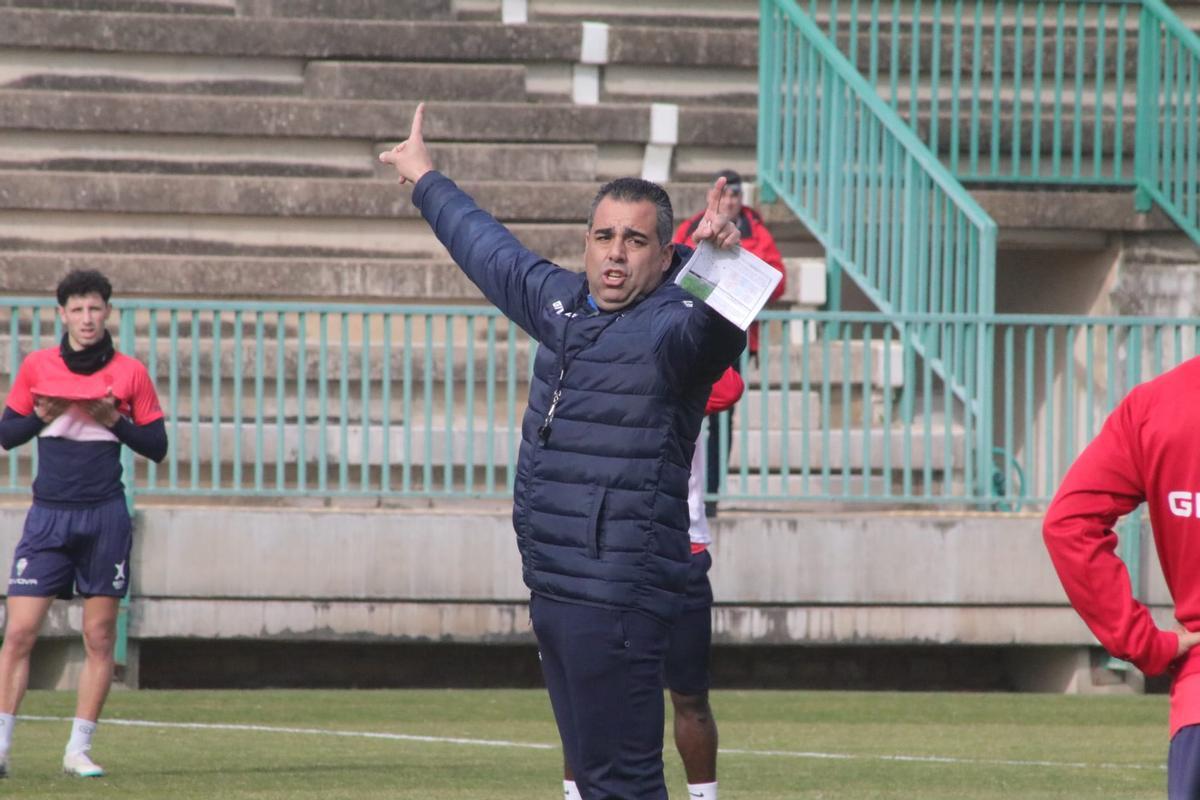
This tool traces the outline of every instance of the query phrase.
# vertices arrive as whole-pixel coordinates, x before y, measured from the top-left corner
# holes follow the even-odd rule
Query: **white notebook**
[[[718,249],[706,241],[700,243],[689,260],[676,276],[675,283],[698,298],[742,330],[746,329],[764,306],[783,276],[780,272],[753,254],[738,246],[728,249]]]

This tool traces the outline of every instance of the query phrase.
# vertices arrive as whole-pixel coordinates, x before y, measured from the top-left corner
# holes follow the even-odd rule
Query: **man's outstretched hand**
[[[389,151],[379,154],[380,161],[392,165],[397,170],[400,185],[409,182],[415,184],[419,179],[434,168],[424,142],[422,132],[424,104],[420,103],[415,111],[409,137]]]
[[[698,244],[706,239],[719,248],[730,248],[740,243],[740,234],[738,228],[731,215],[733,200],[733,193],[726,189],[726,178],[720,176],[708,192],[706,209],[704,215],[692,235],[692,239]]]

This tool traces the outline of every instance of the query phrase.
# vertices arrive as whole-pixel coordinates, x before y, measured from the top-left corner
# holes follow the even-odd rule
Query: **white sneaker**
[[[63,760],[63,772],[77,777],[88,778],[103,777],[105,773],[103,769],[92,761],[86,751],[65,753]]]

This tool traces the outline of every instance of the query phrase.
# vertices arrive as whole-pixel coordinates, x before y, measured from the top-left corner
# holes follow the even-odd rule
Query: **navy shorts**
[[[706,550],[692,555],[684,611],[671,627],[669,645],[665,663],[665,685],[676,694],[695,696],[707,694],[710,684],[710,652],[712,628],[712,611],[713,595],[708,575],[712,562],[711,554]]]
[[[26,516],[22,537],[15,550],[8,583],[8,596],[57,597],[69,600],[76,593],[86,597],[95,595],[122,597],[127,593],[130,579],[129,560],[132,542],[132,526],[125,499],[122,497],[98,506],[74,509],[47,508],[34,504]]]
[[[538,644],[542,669],[567,762],[585,800],[667,800],[662,757],[665,710],[661,679],[669,629],[664,622],[638,612],[561,602],[534,594],[530,604],[530,614]]]

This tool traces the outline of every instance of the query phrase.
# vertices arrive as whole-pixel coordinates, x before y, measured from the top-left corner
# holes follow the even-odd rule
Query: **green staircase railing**
[[[1137,210],[1148,212],[1153,202],[1200,244],[1198,93],[1200,89],[1200,39],[1162,0],[818,0],[802,4],[827,37],[958,179],[967,182],[1136,188]]]
[[[1200,243],[1200,170],[1198,166],[1200,131],[1197,106],[1200,93],[1200,39],[1160,0],[1143,0],[1139,29],[1139,50],[1136,176],[1138,210],[1148,211],[1153,200],[1195,241]]]
[[[841,273],[848,274],[884,314],[990,314],[994,312],[996,225],[975,201],[794,0],[762,0],[760,28],[760,120],[758,144],[758,174],[764,199],[782,198],[825,248],[832,308],[839,308]],[[905,376],[916,375],[916,357],[924,358],[961,404],[955,412],[974,433],[969,446],[977,477],[986,482],[992,457],[992,374],[984,366],[992,347],[989,328],[971,329],[978,337],[949,337],[941,326],[906,329],[903,340]],[[910,392],[900,413],[911,419]]]
[[[531,355],[530,340],[490,307],[217,302],[139,299],[119,301],[114,313],[118,348],[146,363],[165,412],[171,449],[161,466],[125,453],[125,482],[140,506],[162,498],[356,501],[499,499],[510,496]],[[1054,494],[1067,468],[1129,389],[1200,354],[1198,320],[1030,315],[769,311],[760,318],[760,357],[743,372],[749,387],[734,416],[720,499],[772,503],[795,501],[958,508],[994,503],[1001,508],[1040,507]],[[913,375],[903,373],[903,341],[929,338],[936,328],[944,339],[995,342],[995,357],[988,365],[996,380],[994,443],[1005,453],[988,475],[978,475],[972,448],[975,432],[960,413],[960,401],[924,358]],[[27,353],[58,342],[59,323],[52,297],[0,301],[0,394],[5,394]],[[27,496],[37,467],[31,443],[0,455],[0,495]],[[905,391],[915,398],[910,419],[901,413]]]

